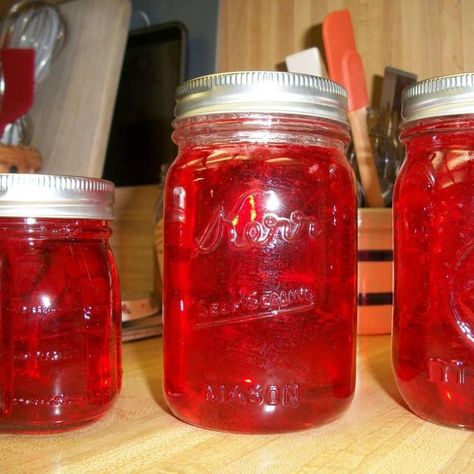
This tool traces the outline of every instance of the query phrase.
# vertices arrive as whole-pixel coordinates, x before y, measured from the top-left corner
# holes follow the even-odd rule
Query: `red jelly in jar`
[[[349,405],[353,396],[355,377],[356,268],[356,199],[354,178],[344,153],[349,138],[345,112],[346,100],[345,90],[331,81],[316,77],[278,72],[242,72],[211,75],[189,81],[178,88],[174,139],[180,151],[168,174],[165,187],[164,312],[164,392],[170,408],[181,420],[203,427],[233,432],[266,433],[302,429],[336,419]]]
[[[474,425],[474,74],[461,74],[422,81],[406,90],[403,97],[404,122],[402,136],[407,152],[405,161],[397,180],[394,201],[395,294],[393,336],[393,359],[396,378],[401,394],[413,412],[424,419],[443,424],[473,429]]]
[[[117,271],[108,241],[111,232],[107,222],[112,218],[114,184],[102,180],[61,176],[0,174],[0,431],[43,432],[69,429],[97,419],[106,412],[117,396],[121,383],[121,307]]]

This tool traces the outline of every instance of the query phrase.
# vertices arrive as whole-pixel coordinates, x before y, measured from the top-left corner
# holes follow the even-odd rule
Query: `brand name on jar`
[[[214,252],[225,239],[233,249],[246,250],[253,248],[262,248],[269,245],[278,238],[285,242],[289,243],[305,235],[313,240],[320,234],[315,217],[305,215],[301,210],[294,210],[286,217],[279,216],[276,212],[256,212],[256,196],[263,202],[271,203],[266,207],[271,209],[279,206],[274,201],[276,197],[274,192],[263,193],[249,192],[241,196],[231,211],[227,215],[222,204],[213,214],[211,220],[200,237],[196,241],[197,254],[208,254]]]
[[[199,321],[198,327],[214,326],[228,323],[243,322],[251,320],[277,316],[292,313],[306,311],[315,307],[315,297],[312,290],[304,287],[288,290],[259,292],[256,291],[248,293],[241,291],[238,298],[221,299],[210,303],[200,299],[197,304]]]
[[[224,385],[213,386],[207,383],[204,387],[204,396],[206,401],[217,403],[236,403],[240,405],[245,405],[249,404],[256,405],[263,405],[275,406],[279,405],[285,407],[295,408],[299,405],[300,399],[300,388],[298,384],[269,385],[265,386],[259,384],[239,385]]]
[[[457,384],[461,385],[465,384],[467,380],[472,380],[474,376],[474,371],[471,369],[465,366],[464,362],[455,360],[449,361],[438,359],[428,359],[428,379],[434,383],[442,383]]]

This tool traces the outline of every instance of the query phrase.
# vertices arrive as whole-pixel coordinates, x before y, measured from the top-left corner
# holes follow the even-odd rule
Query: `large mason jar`
[[[406,146],[406,158],[396,182],[394,201],[394,242],[395,288],[393,335],[393,363],[399,389],[408,406],[420,417],[438,423],[474,429],[474,140],[474,74],[460,74],[421,81],[406,90],[403,97],[403,111],[404,123],[401,137]]]
[[[281,432],[305,428],[334,420],[348,407],[353,396],[355,376],[356,282],[356,201],[355,180],[344,153],[349,137],[346,115],[346,93],[338,84],[322,78],[283,72],[240,72],[211,75],[188,81],[178,88],[174,139],[180,150],[168,173],[165,187],[164,276],[164,392],[171,410],[184,421],[203,427],[236,432]]]

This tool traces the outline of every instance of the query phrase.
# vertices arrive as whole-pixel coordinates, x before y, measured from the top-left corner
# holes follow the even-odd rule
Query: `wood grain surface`
[[[416,73],[419,79],[440,75],[474,70],[474,27],[474,0],[221,0],[221,17],[219,43],[219,71],[262,69],[284,69],[283,63],[287,55],[312,46],[322,47],[321,25],[328,12],[348,7],[351,12],[357,46],[364,63],[369,90],[375,93],[374,76],[383,76],[384,67],[388,65]]]
[[[118,401],[109,414],[96,423],[69,433],[38,436],[0,434],[0,473],[38,473],[49,472],[87,473],[134,472],[167,473],[350,473],[453,473],[474,471],[474,436],[471,432],[440,426],[423,421],[407,410],[396,389],[390,365],[390,336],[360,336],[358,342],[358,377],[355,398],[350,408],[339,420],[324,426],[300,432],[277,435],[239,435],[214,432],[187,425],[173,417],[166,408],[161,389],[162,338],[124,344],[124,386]]]

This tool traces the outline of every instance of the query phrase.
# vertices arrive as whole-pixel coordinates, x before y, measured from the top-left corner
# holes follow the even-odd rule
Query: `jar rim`
[[[113,182],[95,178],[62,175],[28,174],[0,173],[0,217],[37,217],[60,218],[77,218],[103,220],[113,220],[114,186]]]
[[[347,124],[347,94],[344,88],[336,82],[321,77],[304,74],[279,71],[237,71],[202,76],[186,81],[177,88],[175,114],[177,120],[195,116],[228,113],[276,113],[306,115],[330,119]]]
[[[236,113],[209,114],[193,116],[181,119],[176,119],[171,123],[174,129],[172,136],[173,142],[179,145],[181,140],[186,140],[182,143],[190,144],[195,139],[201,143],[207,141],[214,145],[221,139],[222,143],[237,142],[277,142],[284,143],[296,141],[304,141],[305,137],[331,137],[341,140],[346,146],[350,139],[350,132],[349,125],[327,118],[305,115],[274,113],[263,113],[244,112]],[[224,138],[226,132],[230,135]]]

